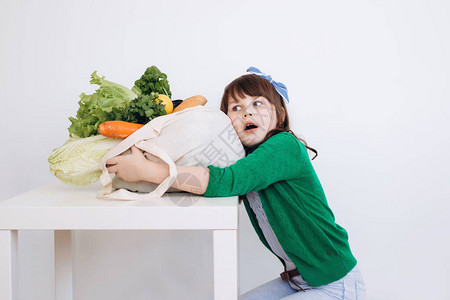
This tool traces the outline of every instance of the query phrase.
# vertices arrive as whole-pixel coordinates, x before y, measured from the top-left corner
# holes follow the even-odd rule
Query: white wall
[[[89,75],[95,70],[107,79],[131,87],[148,66],[155,65],[168,75],[174,99],[203,93],[209,100],[208,106],[218,108],[224,86],[251,66],[257,66],[288,86],[291,102],[289,109],[293,130],[319,151],[319,156],[313,162],[339,224],[348,230],[352,248],[364,274],[371,299],[450,299],[449,208],[449,161],[450,11],[449,2],[443,0],[387,1],[222,1],[43,1],[5,0],[0,2],[0,94],[1,104],[0,201],[55,180],[48,170],[47,158],[52,149],[61,145],[68,137],[69,116],[75,116],[79,93],[92,93],[96,87],[89,85]],[[210,299],[212,295],[212,275],[211,237],[209,232],[79,232],[77,236],[77,255],[78,299]],[[52,258],[49,231],[20,232],[21,254],[21,298],[29,300],[52,299]],[[259,242],[245,214],[241,210],[241,292],[246,291],[275,277],[282,271],[281,264]],[[166,269],[179,269],[174,278]]]

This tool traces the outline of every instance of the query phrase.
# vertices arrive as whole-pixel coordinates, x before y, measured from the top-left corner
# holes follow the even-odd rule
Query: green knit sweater
[[[348,241],[348,235],[345,229],[335,223],[334,215],[328,205],[323,189],[311,163],[305,146],[289,132],[281,132],[271,137],[250,154],[227,167],[221,168],[209,165],[210,174],[207,189],[203,195],[205,197],[225,197],[237,195],[245,195],[250,192],[257,190],[269,223],[277,237],[278,241],[289,258],[295,265],[304,279],[313,287],[327,284],[340,279],[356,266],[357,261],[352,254]],[[248,199],[244,196],[244,205],[254,228],[263,244],[271,251],[253,212],[248,203]]]

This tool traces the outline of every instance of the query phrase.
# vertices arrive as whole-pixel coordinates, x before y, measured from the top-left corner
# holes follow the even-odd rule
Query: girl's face
[[[243,145],[247,146],[247,147],[255,145],[263,141],[268,132],[277,127],[277,120],[275,107],[265,97],[259,96],[251,96],[245,95],[245,98],[239,98],[237,102],[230,98],[228,104],[227,116],[231,119],[232,124],[240,139]],[[254,124],[249,127],[248,124]]]

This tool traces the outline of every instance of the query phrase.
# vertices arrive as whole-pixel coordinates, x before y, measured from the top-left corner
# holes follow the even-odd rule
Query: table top
[[[164,194],[161,198],[154,198],[147,200],[128,201],[120,200],[107,200],[99,199],[95,196],[101,189],[101,184],[97,183],[82,187],[66,185],[60,182],[55,182],[0,202],[0,229],[15,229],[19,230],[32,229],[67,230],[142,229],[237,229],[238,223],[238,196],[210,198],[184,192]]]

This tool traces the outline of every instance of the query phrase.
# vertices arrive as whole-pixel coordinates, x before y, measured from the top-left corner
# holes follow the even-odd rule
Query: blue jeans
[[[305,290],[305,292],[301,291],[293,284],[288,281],[284,281],[279,277],[253,289],[244,294],[239,297],[239,300],[361,300],[365,299],[365,285],[362,275],[357,266],[354,267],[345,277],[329,284],[317,287],[312,287],[303,280],[300,275],[292,278],[297,283]]]

